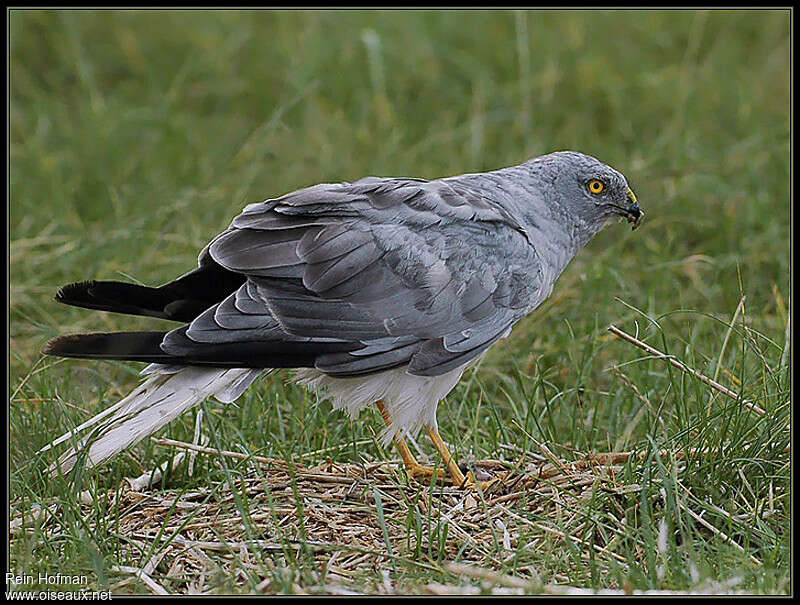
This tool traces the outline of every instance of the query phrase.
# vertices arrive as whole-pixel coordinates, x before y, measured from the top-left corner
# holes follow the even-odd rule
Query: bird
[[[473,473],[464,474],[437,430],[436,412],[439,402],[457,385],[464,371],[550,295],[556,281],[575,255],[614,218],[621,217],[637,228],[645,215],[624,175],[594,157],[575,151],[556,151],[504,169],[432,179],[369,176],[352,182],[317,184],[246,206],[199,254],[197,268],[159,287],[112,281],[89,280],[65,285],[54,298],[60,303],[91,309],[172,320],[181,324],[173,330],[62,335],[49,341],[42,352],[59,357],[146,362],[141,384],[119,402],[52,441],[42,452],[69,440],[71,446],[51,465],[51,472],[66,474],[81,460],[86,467],[96,466],[156,431],[209,396],[231,404],[261,375],[294,367],[293,379],[354,418],[365,408],[376,405],[386,425],[380,437],[387,446],[394,442],[410,477],[430,477],[434,470],[417,462],[405,439],[426,429],[453,483],[460,486],[476,482]]]

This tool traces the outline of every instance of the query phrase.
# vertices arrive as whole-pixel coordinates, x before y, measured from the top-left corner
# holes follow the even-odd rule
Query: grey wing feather
[[[259,303],[261,310],[257,313],[246,313],[243,308],[251,308],[255,307],[255,301],[250,302],[242,308],[237,304],[241,298],[240,292],[246,291],[246,284],[219,304],[214,312],[213,318],[214,322],[222,328],[230,330],[255,329],[266,328],[276,321],[269,314],[264,312],[264,306],[263,302]]]
[[[233,271],[255,275],[283,275],[275,270],[278,270],[302,264],[302,260],[297,256],[297,239],[303,235],[303,231],[296,229],[261,231],[250,229],[234,229],[222,234],[212,244],[209,250],[212,257],[221,265]]]
[[[446,373],[477,358],[495,342],[506,335],[508,330],[494,334],[489,340],[474,348],[463,352],[453,352],[446,349],[442,342],[443,339],[428,340],[413,357],[409,365],[409,373],[422,376],[434,376]]]
[[[235,298],[234,303],[235,309],[243,313],[251,315],[260,315],[266,313],[265,302],[259,295],[255,283],[251,280],[247,280],[235,293]]]
[[[356,342],[362,346],[355,350],[321,355],[315,364],[320,370],[339,375],[366,373],[408,362],[411,373],[436,375],[473,359],[504,334],[536,301],[541,279],[537,255],[513,219],[483,194],[455,181],[368,178],[349,184],[315,186],[249,207],[207,249],[212,259],[226,268],[247,274],[248,280],[231,300],[223,301],[209,317],[199,318],[186,335],[211,338],[206,332],[232,330],[238,337],[249,338],[277,327],[285,337]]]
[[[372,264],[381,259],[383,252],[375,246],[373,241],[366,240],[342,254],[321,262],[308,262],[303,277],[303,284],[310,290],[324,296],[327,291],[346,282],[354,276],[369,268]],[[341,236],[338,241],[345,240]]]
[[[286,335],[278,323],[268,312],[258,315],[246,314],[237,310],[234,304],[235,294],[230,296],[222,302],[207,310],[190,323],[185,335],[194,342],[213,344],[236,342],[244,342],[276,340],[285,339]]]
[[[296,250],[299,258],[308,264],[320,263],[334,259],[350,252],[359,246],[370,243],[372,239],[368,233],[351,231],[350,226],[346,223],[341,223],[318,229],[309,229],[298,242]]]
[[[407,345],[399,344],[391,349],[365,356],[356,356],[348,354],[328,354],[320,356],[317,360],[315,368],[334,376],[350,376],[370,373],[408,363],[419,349],[422,343],[418,341]]]

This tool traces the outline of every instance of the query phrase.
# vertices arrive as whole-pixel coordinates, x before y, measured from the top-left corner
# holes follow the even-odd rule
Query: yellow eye
[[[588,186],[589,191],[593,194],[599,194],[603,192],[605,188],[605,184],[601,181],[596,179],[592,179],[594,180],[589,181]]]

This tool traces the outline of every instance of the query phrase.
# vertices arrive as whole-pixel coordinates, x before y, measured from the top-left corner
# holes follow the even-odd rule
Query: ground
[[[9,572],[38,578],[17,588],[46,590],[38,573],[86,576],[78,588],[126,593],[537,593],[601,591],[789,593],[790,551],[790,16],[788,11],[340,12],[10,11],[10,45]],[[88,278],[130,280],[155,286],[192,268],[199,250],[247,204],[319,182],[350,181],[367,175],[433,177],[500,168],[561,148],[595,155],[627,175],[647,216],[639,231],[612,224],[566,269],[550,298],[473,368],[439,408],[440,430],[460,463],[504,480],[483,491],[409,481],[392,450],[380,446],[378,413],[369,411],[354,421],[275,374],[261,380],[233,406],[205,403],[198,439],[192,413],[100,468],[63,479],[44,473],[51,456],[35,453],[51,439],[117,400],[137,384],[137,364],[55,360],[39,354],[44,341],[56,334],[161,327],[171,324],[59,306],[51,299],[60,284]],[[659,351],[656,355],[608,331],[611,324]],[[429,441],[421,436],[411,449],[437,463]],[[157,481],[147,481],[164,462],[172,462]]]

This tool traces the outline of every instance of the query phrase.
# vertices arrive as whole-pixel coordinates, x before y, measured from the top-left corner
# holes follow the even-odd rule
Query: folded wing
[[[162,346],[167,353],[188,354],[187,346],[225,343],[267,341],[273,338],[310,343],[357,343],[357,349],[341,351],[319,351],[313,366],[331,375],[357,375],[409,363],[412,374],[439,375],[471,360],[508,332],[513,323],[544,298],[536,253],[512,218],[469,190],[440,181],[368,178],[351,184],[318,185],[249,207],[206,248],[211,259],[227,270],[246,275],[247,281],[233,294],[195,319],[185,331],[168,334]]]

